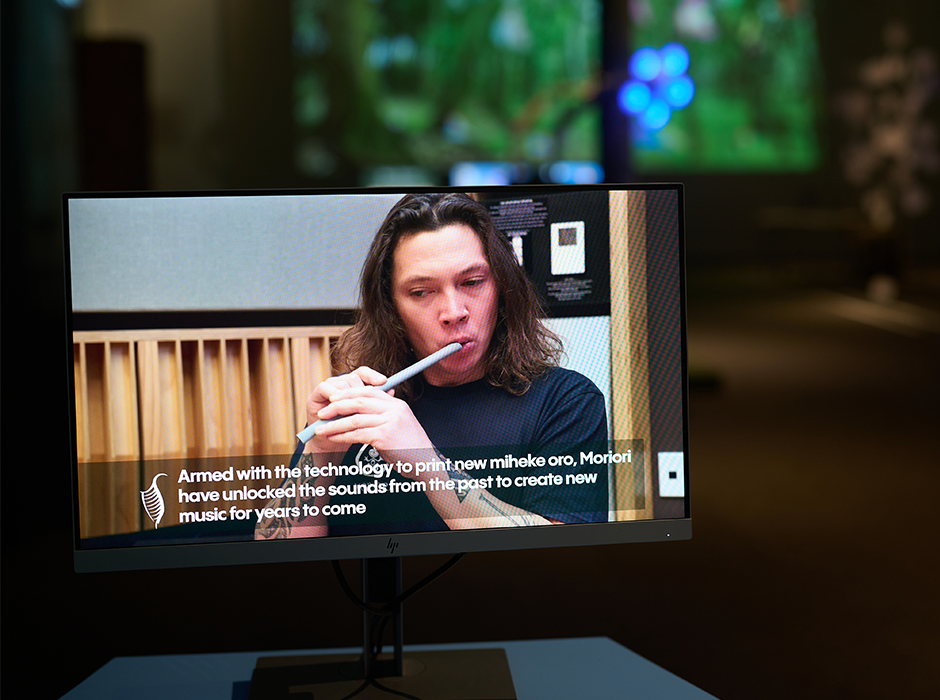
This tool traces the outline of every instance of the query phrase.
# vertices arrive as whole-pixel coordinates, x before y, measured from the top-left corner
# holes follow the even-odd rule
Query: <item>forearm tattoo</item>
[[[480,493],[479,499],[492,508],[503,517],[511,518],[511,514],[502,509],[494,497],[487,492],[484,491]]]
[[[484,489],[471,489],[467,487],[471,477],[464,472],[449,468],[444,471],[451,481],[456,482],[454,493],[460,505],[473,493],[478,500],[507,520],[510,526],[526,526],[543,524],[537,516],[514,513],[507,509],[507,505]],[[449,465],[450,461],[440,451],[434,448],[438,458]]]
[[[446,473],[450,479],[456,483],[455,491],[454,492],[458,500],[458,503],[462,503],[470,493],[471,489],[468,488],[468,484],[470,477],[461,471],[448,469],[447,468]]]
[[[505,504],[498,500],[490,493],[482,490],[479,495],[480,500],[497,512],[501,516],[507,519],[510,526],[517,527],[521,527],[544,524],[540,518],[533,514],[511,513],[504,509]]]
[[[287,509],[291,507],[301,508],[300,486],[313,480],[302,475],[309,472],[304,468],[314,466],[313,454],[303,453],[298,461],[296,466],[302,469],[301,476],[297,478],[287,477],[280,486],[284,488],[292,484],[296,484],[295,494],[293,497],[287,496],[271,500],[263,507],[274,509],[282,508]],[[290,537],[293,523],[292,519],[287,517],[259,517],[255,529],[255,539],[286,539]]]

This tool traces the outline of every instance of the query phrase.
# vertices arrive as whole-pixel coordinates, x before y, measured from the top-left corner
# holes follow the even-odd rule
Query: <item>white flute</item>
[[[393,375],[380,387],[381,391],[386,392],[422,372],[426,369],[461,349],[462,345],[458,342],[454,342]],[[313,436],[317,428],[337,418],[326,420],[318,420],[314,423],[309,425],[296,435],[303,444],[309,441]]]

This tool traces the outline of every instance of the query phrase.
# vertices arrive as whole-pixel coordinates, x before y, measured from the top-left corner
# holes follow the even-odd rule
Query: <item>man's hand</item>
[[[308,398],[306,406],[307,418],[307,424],[311,425],[321,419],[320,412],[331,404],[331,399],[339,392],[351,389],[360,389],[364,387],[377,387],[383,385],[387,379],[384,375],[368,367],[361,367],[350,373],[326,379],[315,387]],[[304,453],[319,452],[335,452],[339,444],[322,435],[316,434],[305,444]]]
[[[405,454],[418,450],[433,449],[433,445],[407,403],[395,397],[393,391],[386,393],[379,389],[385,378],[380,381],[368,381],[359,386],[349,386],[331,393],[329,397],[329,403],[317,412],[317,418],[330,421],[316,430],[316,439],[324,439],[335,445],[369,444],[376,448],[387,461],[403,459]]]

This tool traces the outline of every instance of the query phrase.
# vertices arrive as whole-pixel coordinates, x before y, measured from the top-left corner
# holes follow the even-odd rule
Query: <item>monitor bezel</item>
[[[62,194],[65,296],[66,356],[69,425],[74,567],[78,573],[133,570],[283,563],[289,562],[408,556],[684,540],[692,537],[689,479],[688,376],[686,310],[684,191],[682,183],[613,183],[594,185],[544,185],[460,187],[410,187],[177,191],[79,192]],[[560,524],[514,528],[495,528],[433,532],[417,532],[277,540],[191,543],[112,548],[88,549],[81,548],[75,395],[72,341],[73,333],[69,223],[69,202],[81,199],[132,198],[291,196],[332,196],[348,194],[404,194],[420,192],[453,192],[539,194],[612,190],[673,190],[677,195],[680,348],[681,376],[681,411],[685,485],[684,510],[686,517],[577,524]]]

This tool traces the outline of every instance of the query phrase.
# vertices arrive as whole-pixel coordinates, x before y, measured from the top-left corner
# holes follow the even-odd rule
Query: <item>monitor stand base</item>
[[[377,601],[396,601],[401,593],[401,560],[398,556],[379,559],[364,559],[362,563],[362,599],[372,611],[382,606],[390,615],[377,615],[364,608],[362,622],[363,654],[262,657],[258,659],[252,678],[248,700],[341,700],[347,698],[367,698],[414,697],[423,700],[434,698],[441,700],[512,700],[516,697],[504,648],[445,651],[403,651],[401,603],[393,607],[376,605]],[[392,653],[373,655],[373,644],[379,643],[375,630],[384,630],[383,617],[392,622]]]
[[[355,654],[339,655],[319,655],[259,658],[252,678],[249,700],[339,700],[352,697],[365,699],[380,698],[387,700],[404,694],[425,700],[432,698],[440,700],[514,700],[516,697],[504,649],[497,648],[448,651],[417,651],[403,653],[403,675],[365,679],[361,657]],[[380,656],[377,666],[380,674],[383,662],[393,663],[390,654]]]

